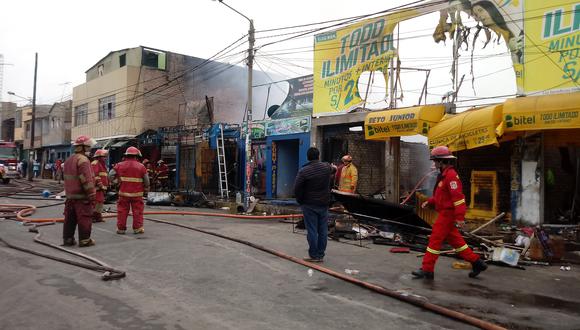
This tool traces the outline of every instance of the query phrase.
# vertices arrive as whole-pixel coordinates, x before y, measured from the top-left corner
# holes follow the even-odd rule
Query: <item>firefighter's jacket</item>
[[[115,165],[109,174],[111,181],[117,181],[120,183],[119,192],[119,197],[142,197],[147,190],[148,192],[150,183],[148,173],[147,175],[147,170],[144,165],[139,162],[135,159],[128,159]]]
[[[356,189],[358,181],[358,172],[356,167],[351,163],[350,164],[343,166],[340,173],[340,177],[338,187],[340,191],[354,193]]]
[[[92,170],[95,176],[95,183],[96,187],[100,190],[104,191],[108,188],[109,184],[107,169],[105,164],[104,159],[100,158],[92,161],[91,164]]]
[[[428,199],[428,203],[434,206],[436,211],[440,213],[445,211],[449,212],[452,211],[456,221],[464,221],[466,210],[466,206],[465,197],[462,191],[462,184],[454,167],[450,166],[445,169],[438,177],[434,192],[432,197]]]
[[[64,164],[64,186],[67,199],[76,200],[94,200],[96,195],[95,182],[94,175],[91,168],[90,160],[84,155],[80,153],[75,153],[66,160]]]

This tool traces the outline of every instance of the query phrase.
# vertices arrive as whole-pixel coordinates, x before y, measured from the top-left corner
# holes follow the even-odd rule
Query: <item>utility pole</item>
[[[34,78],[33,93],[32,104],[31,123],[31,127],[30,134],[31,132],[30,141],[29,161],[28,170],[28,181],[32,181],[33,179],[34,152],[35,127],[35,121],[36,99],[37,73],[38,61],[38,53],[35,53],[35,61]]]
[[[254,42],[255,40],[254,35],[255,31],[254,29],[253,20],[249,19],[250,26],[248,36],[249,34],[248,59],[248,85],[247,89],[248,97],[247,122],[246,126],[245,147],[246,172],[244,209],[248,210],[250,204],[252,168],[251,155],[251,140],[250,136],[252,132],[251,128],[252,122],[252,101],[253,93],[252,95],[253,75]]]
[[[247,91],[248,99],[247,104],[248,108],[246,117],[245,134],[245,182],[244,189],[245,193],[244,204],[244,209],[248,210],[250,204],[251,188],[252,167],[251,160],[251,141],[250,137],[251,133],[252,113],[252,96],[253,74],[254,45],[255,39],[254,35],[255,33],[253,20],[248,17],[226,3],[222,0],[218,0],[219,2],[249,21],[248,41],[249,41],[247,62],[248,70],[248,82]]]

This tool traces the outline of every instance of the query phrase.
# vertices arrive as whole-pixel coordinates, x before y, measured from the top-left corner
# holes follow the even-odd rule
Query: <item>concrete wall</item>
[[[43,147],[50,146],[69,144],[71,140],[71,123],[72,105],[72,101],[66,101],[68,102],[55,103],[49,112],[48,119],[49,131],[44,133],[42,144]]]
[[[94,138],[101,138],[117,136],[136,135],[143,131],[143,119],[135,114],[138,109],[142,109],[142,97],[132,101],[133,95],[141,93],[142,86],[138,84],[140,67],[126,66],[89,81],[87,83],[77,86],[73,90],[73,109],[72,116],[73,120],[71,134],[73,139],[77,136],[82,134],[90,136]],[[98,121],[98,109],[99,99],[110,95],[115,95],[115,116],[112,120]],[[87,124],[77,126],[74,120],[76,107],[84,104],[88,104],[88,120]]]

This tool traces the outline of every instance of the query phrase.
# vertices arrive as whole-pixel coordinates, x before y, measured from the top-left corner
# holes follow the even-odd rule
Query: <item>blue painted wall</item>
[[[297,171],[307,162],[306,153],[310,145],[310,132],[302,133],[274,136],[270,136],[266,138],[266,150],[267,154],[266,171],[266,197],[269,199],[280,197],[272,188],[273,181],[272,178],[273,174],[272,159],[272,142],[275,142],[280,152],[277,160],[276,187],[287,187],[287,189],[282,188],[282,195],[286,191],[291,190],[293,195],[293,184]]]

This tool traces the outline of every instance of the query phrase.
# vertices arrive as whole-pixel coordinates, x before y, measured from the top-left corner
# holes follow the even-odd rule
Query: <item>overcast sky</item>
[[[218,2],[210,0],[181,1],[119,0],[82,1],[54,0],[3,1],[0,22],[0,54],[4,55],[4,79],[2,101],[22,102],[17,98],[7,95],[8,90],[25,97],[32,97],[34,52],[39,54],[37,103],[50,103],[70,98],[72,87],[84,83],[84,72],[110,51],[142,45],[203,58],[207,58],[248,32],[248,21]],[[405,0],[378,1],[308,0],[278,1],[256,0],[228,0],[227,3],[254,20],[257,31],[261,30],[337,19],[376,12],[409,2]],[[429,103],[441,102],[441,95],[451,90],[449,67],[452,59],[450,45],[435,44],[431,36],[438,19],[438,13],[404,22],[400,26],[401,37],[400,54],[403,67],[431,68]],[[514,75],[505,45],[492,44],[482,51],[482,41],[476,46],[474,67],[476,97],[483,97],[516,93]],[[312,53],[313,37],[309,36],[261,48],[256,54],[257,69],[262,68],[279,76],[291,77],[312,73]],[[404,73],[402,77],[403,106],[416,104],[424,81],[424,74]],[[475,95],[472,89],[469,63],[461,67],[466,76],[460,95],[465,100]],[[288,31],[257,33],[256,47],[280,38],[263,38]],[[382,90],[375,87],[370,93],[376,101],[382,98]],[[242,59],[243,54],[222,59],[226,62],[236,62]],[[462,59],[469,62],[468,52]],[[243,44],[235,53],[247,47]]]

